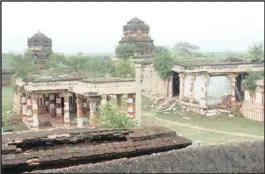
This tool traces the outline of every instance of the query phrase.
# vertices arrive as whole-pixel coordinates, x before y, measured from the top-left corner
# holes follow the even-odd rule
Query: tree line
[[[43,69],[48,70],[54,72],[79,72],[91,78],[97,78],[109,76],[113,77],[130,78],[134,78],[134,66],[132,61],[126,59],[112,60],[111,57],[105,56],[87,56],[79,53],[75,55],[67,56],[57,53],[53,53],[49,58],[43,65]],[[26,77],[26,76],[40,72],[39,65],[34,62],[36,61],[32,55],[32,52],[28,51],[22,54],[9,53],[5,55],[8,60],[6,63],[8,67],[16,70],[13,78],[22,77]]]

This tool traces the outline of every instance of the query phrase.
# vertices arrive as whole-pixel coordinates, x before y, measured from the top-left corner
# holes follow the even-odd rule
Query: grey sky
[[[246,51],[250,44],[264,40],[264,2],[158,2],[56,2],[20,2],[2,2],[2,25],[3,41],[2,39],[3,52],[12,51],[19,52],[24,51],[27,47],[27,38],[30,37],[39,30],[53,40],[53,50],[57,52],[74,53],[78,52],[91,53],[112,53],[122,36],[122,27],[128,21],[134,17],[138,17],[147,23],[150,27],[150,34],[156,45],[168,46],[172,46],[179,41],[187,41],[200,46],[202,51],[222,51],[226,50],[237,51]]]

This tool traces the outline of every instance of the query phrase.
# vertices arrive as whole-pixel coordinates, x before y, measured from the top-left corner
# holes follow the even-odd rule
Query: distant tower
[[[123,37],[121,41],[118,42],[121,43],[131,43],[135,45],[136,46],[136,50],[134,54],[135,56],[135,58],[140,57],[144,57],[153,56],[155,53],[155,47],[153,43],[153,41],[149,35],[149,31],[150,29],[148,25],[143,22],[143,21],[136,17],[132,19],[123,26]]]
[[[52,40],[39,31],[39,32],[35,34],[30,38],[28,38],[28,50],[32,51],[34,59],[35,59],[36,63],[40,64],[42,65],[49,57],[52,53]]]

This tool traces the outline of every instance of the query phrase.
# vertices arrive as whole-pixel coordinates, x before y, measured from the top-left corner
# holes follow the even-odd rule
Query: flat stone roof
[[[135,81],[135,79],[129,78],[118,78],[110,77],[112,78],[107,78],[106,80],[106,78],[90,79],[83,79],[80,81],[94,84],[97,83],[105,83],[120,82],[131,82]]]
[[[178,65],[184,67],[193,67],[206,66],[223,65],[236,65],[253,64],[264,64],[264,62],[250,62],[244,59],[236,59],[232,60],[226,59],[218,59],[194,58],[189,58],[185,59],[182,59],[175,62],[175,65]]]

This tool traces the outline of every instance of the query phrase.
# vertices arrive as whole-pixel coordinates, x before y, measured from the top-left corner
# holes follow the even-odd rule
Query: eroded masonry
[[[76,165],[93,163],[115,159],[136,157],[142,155],[148,155],[152,153],[167,151],[175,149],[181,149],[191,145],[191,141],[185,138],[177,136],[176,133],[161,127],[149,127],[151,128],[146,128],[130,130],[124,129],[90,129],[84,128],[62,129],[56,129],[48,131],[30,132],[21,132],[6,134],[2,136],[2,168],[4,173],[15,173],[28,172],[38,170],[49,169],[72,166]]]
[[[107,79],[87,79],[80,74],[54,74],[50,76],[35,75],[31,78],[17,79],[15,83],[14,101],[13,111],[22,117],[23,122],[30,128],[36,129],[40,128],[41,122],[50,122],[53,127],[71,127],[96,126],[97,121],[99,118],[98,105],[106,103],[107,100],[111,100],[111,97],[116,96],[117,102],[117,106],[120,107],[122,102],[122,96],[127,96],[128,112],[128,116],[132,119],[136,119],[140,124],[141,120],[141,109],[140,72],[140,65],[136,63],[136,79],[109,78]]]

